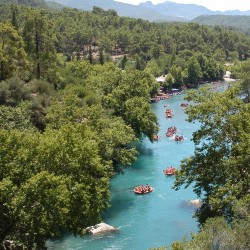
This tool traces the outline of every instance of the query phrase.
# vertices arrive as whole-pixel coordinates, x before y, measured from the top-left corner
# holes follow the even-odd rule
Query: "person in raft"
[[[144,185],[142,183],[141,188],[141,193],[145,193],[146,190],[145,189]]]
[[[147,183],[146,185],[146,191],[150,191],[151,189],[149,185]]]

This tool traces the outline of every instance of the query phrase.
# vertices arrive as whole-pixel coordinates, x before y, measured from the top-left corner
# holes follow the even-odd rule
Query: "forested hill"
[[[46,1],[46,6],[47,4],[48,8],[53,9],[58,9],[59,10],[64,8],[66,7],[62,4],[54,2],[50,1],[52,2],[48,1]]]
[[[195,22],[201,24],[213,26],[218,26],[231,27],[236,29],[241,30],[249,34],[250,34],[250,16],[232,15],[212,15],[206,16],[208,15],[204,16],[200,16],[192,20],[192,22]]]
[[[16,5],[20,5],[29,6],[36,8],[42,8],[47,9],[45,8],[54,9],[63,9],[65,6],[59,3],[51,1],[46,1],[46,2],[43,0],[0,0],[0,4]]]
[[[209,27],[193,23],[153,23],[140,19],[136,19],[125,17],[119,17],[115,10],[104,10],[95,6],[91,12],[67,8],[58,11],[46,10],[31,10],[27,7],[18,5],[14,8],[10,5],[0,4],[0,21],[4,22],[8,21],[18,28],[21,35],[26,36],[27,34],[24,30],[27,25],[27,17],[31,18],[31,23],[34,14],[38,16],[41,21],[45,22],[52,50],[58,53],[61,53],[69,59],[75,56],[79,59],[88,57],[91,51],[91,56],[96,60],[104,54],[106,60],[113,58],[119,59],[126,55],[131,61],[135,61],[136,69],[144,69],[154,62],[155,66],[153,74],[155,75],[168,72],[174,63],[183,71],[183,75],[190,59],[200,54],[209,59],[211,68],[213,64],[224,63],[225,61],[244,60],[249,57],[250,45],[250,41],[249,37],[240,32],[235,31],[220,27]],[[208,79],[217,77],[211,74],[204,77]],[[24,37],[25,41],[29,41],[29,37]]]
[[[45,8],[46,6],[46,4],[44,0],[0,0],[0,3],[7,4],[13,4],[24,5],[28,6],[37,7]]]

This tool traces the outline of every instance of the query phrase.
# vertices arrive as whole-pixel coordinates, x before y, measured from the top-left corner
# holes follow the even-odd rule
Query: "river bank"
[[[174,181],[174,176],[165,176],[162,170],[171,165],[178,168],[181,160],[186,157],[192,154],[194,147],[191,140],[192,134],[199,126],[198,124],[190,124],[185,121],[186,117],[184,110],[180,105],[183,101],[183,93],[166,100],[162,100],[152,104],[153,111],[157,114],[160,125],[159,140],[153,143],[146,139],[138,144],[140,155],[135,163],[129,168],[125,170],[123,175],[119,175],[111,180],[111,192],[112,194],[111,207],[104,216],[104,222],[119,229],[117,232],[106,235],[91,236],[87,236],[83,238],[66,235],[60,240],[55,241],[48,244],[49,249],[86,249],[90,250],[103,249],[120,249],[129,250],[146,249],[166,245],[170,245],[173,241],[178,240],[185,236],[189,237],[191,232],[195,232],[198,230],[196,220],[192,217],[196,208],[188,202],[197,198],[190,188],[176,191],[171,188]],[[174,125],[177,127],[178,134],[183,135],[185,140],[181,142],[176,142],[171,138],[164,136],[167,128]],[[143,196],[135,195],[133,191],[134,187],[142,184],[148,184],[155,188],[153,192]],[[174,117],[170,119],[166,118],[164,113],[166,106],[170,108],[174,111]]]

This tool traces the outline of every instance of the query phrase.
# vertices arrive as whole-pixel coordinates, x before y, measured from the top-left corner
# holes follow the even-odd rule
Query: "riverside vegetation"
[[[0,6],[0,114],[0,240],[2,249],[13,240],[15,247],[44,249],[46,239],[58,237],[65,231],[82,236],[83,229],[100,221],[102,213],[110,204],[109,180],[114,173],[120,173],[136,159],[137,152],[132,143],[145,136],[152,141],[158,130],[157,116],[151,111],[150,99],[158,93],[160,85],[155,81],[155,75],[168,74],[167,80],[160,86],[165,90],[182,87],[188,84],[196,86],[203,81],[213,81],[222,79],[225,69],[223,65],[227,61],[234,62],[230,69],[236,77],[241,78],[241,85],[230,88],[224,93],[212,93],[208,91],[191,91],[188,97],[198,104],[187,109],[190,116],[190,121],[197,120],[201,121],[201,129],[194,134],[195,149],[194,156],[183,161],[181,169],[177,171],[175,189],[195,182],[194,191],[203,198],[203,204],[197,215],[204,229],[190,242],[181,242],[173,243],[174,249],[198,249],[195,244],[214,244],[220,243],[222,247],[226,246],[225,235],[229,235],[233,244],[240,244],[238,250],[249,244],[249,165],[250,121],[249,117],[250,65],[249,57],[250,47],[250,39],[246,34],[219,27],[212,28],[191,23],[157,24],[142,20],[119,17],[113,10],[105,11],[96,6],[91,13],[74,9],[48,10],[44,1],[29,1],[23,3],[32,6],[13,4],[2,0]],[[210,229],[216,228],[210,241],[205,240]],[[235,232],[239,232],[240,240],[236,240]],[[221,216],[217,219],[207,219]],[[223,217],[227,220],[221,223]]]

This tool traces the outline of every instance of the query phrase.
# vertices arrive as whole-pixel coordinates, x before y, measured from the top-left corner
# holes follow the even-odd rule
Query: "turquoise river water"
[[[187,116],[184,112],[184,108],[179,106],[183,101],[183,94],[175,96],[168,100],[163,100],[152,104],[152,108],[158,117],[160,125],[160,140],[153,143],[151,143],[146,139],[138,144],[140,155],[135,163],[129,168],[125,169],[124,174],[114,177],[111,181],[111,191],[112,195],[111,206],[107,213],[104,216],[104,222],[120,229],[116,232],[108,235],[92,236],[88,236],[83,238],[66,235],[60,240],[49,243],[49,249],[64,250],[78,250],[82,249],[93,250],[116,250],[120,249],[125,250],[142,250],[162,246],[170,245],[173,241],[180,240],[185,236],[190,237],[190,233],[198,231],[196,220],[192,217],[196,208],[189,203],[190,200],[197,199],[191,188],[176,191],[171,188],[174,182],[174,176],[165,176],[162,170],[171,165],[178,168],[182,159],[192,154],[194,150],[194,146],[191,140],[192,134],[197,129],[199,125],[194,123],[189,123],[185,121]],[[185,136],[185,140],[181,142],[176,142],[171,138],[164,136],[167,128],[174,125],[177,127],[177,134]],[[134,187],[142,184],[149,184],[154,188],[154,192],[144,195],[136,195],[133,191]],[[164,112],[166,108],[171,108],[174,112],[174,117],[170,119],[165,117]]]

